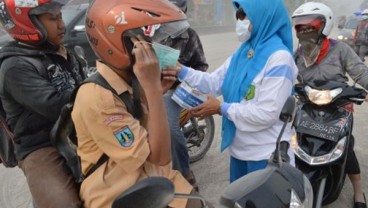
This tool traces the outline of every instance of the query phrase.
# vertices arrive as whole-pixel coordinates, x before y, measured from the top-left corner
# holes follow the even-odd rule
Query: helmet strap
[[[132,71],[132,82],[133,96],[134,110],[134,114],[133,116],[137,119],[138,119],[142,118],[143,114],[142,111],[140,93],[140,85],[138,80],[134,73]]]
[[[41,34],[41,40],[36,44],[39,46],[41,46],[46,42],[47,38],[47,32],[44,26],[41,24],[36,15],[29,15],[32,22],[40,32]]]

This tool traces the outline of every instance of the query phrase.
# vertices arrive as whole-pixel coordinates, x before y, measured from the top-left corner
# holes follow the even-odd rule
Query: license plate
[[[341,129],[342,129],[341,121],[339,121],[331,123],[328,122],[324,123],[317,122],[313,120],[308,117],[302,117],[296,129],[297,132],[302,133],[308,134],[314,136],[324,139],[333,141],[337,142],[339,138]]]

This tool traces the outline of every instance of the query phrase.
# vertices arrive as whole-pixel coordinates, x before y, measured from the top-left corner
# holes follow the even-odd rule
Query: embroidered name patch
[[[120,144],[121,146],[125,147],[129,147],[133,144],[134,138],[134,136],[132,132],[128,126],[125,126],[120,129],[114,132],[114,135]]]
[[[121,115],[115,115],[108,117],[104,122],[105,125],[107,126],[114,121],[121,120],[123,119],[123,116]]]

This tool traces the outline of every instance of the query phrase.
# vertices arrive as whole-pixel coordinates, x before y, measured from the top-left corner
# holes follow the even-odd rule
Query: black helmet
[[[187,10],[187,0],[168,0],[171,2],[181,9],[185,14]]]

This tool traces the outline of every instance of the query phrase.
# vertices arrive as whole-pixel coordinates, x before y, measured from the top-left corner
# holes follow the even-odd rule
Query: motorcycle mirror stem
[[[289,96],[284,105],[280,114],[279,119],[284,122],[284,123],[277,139],[276,143],[276,147],[274,153],[270,159],[271,162],[270,165],[274,165],[280,167],[282,163],[282,160],[280,150],[280,146],[281,138],[283,134],[287,124],[292,121],[295,109],[295,99],[293,96]]]
[[[191,199],[195,199],[200,201],[201,203],[201,207],[204,208],[208,208],[207,204],[206,203],[206,202],[203,197],[190,194],[179,194],[175,193],[174,196],[174,198],[178,198]]]

